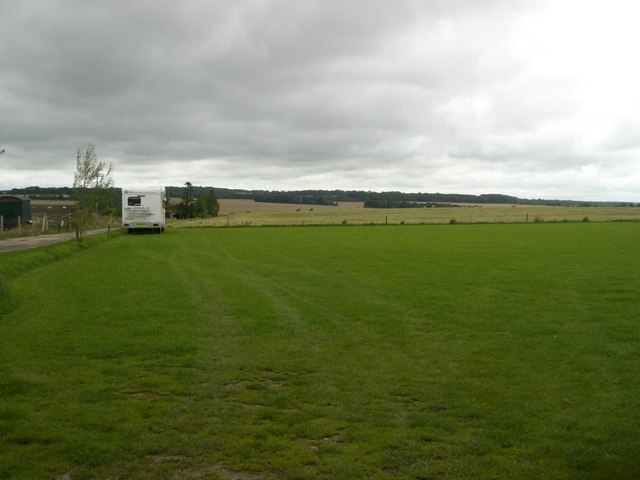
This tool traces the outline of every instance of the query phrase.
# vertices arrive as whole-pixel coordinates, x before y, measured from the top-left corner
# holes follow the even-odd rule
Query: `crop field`
[[[636,221],[514,224],[333,226],[310,228],[173,228],[161,235],[104,235],[32,251],[0,254],[0,478],[7,479],[389,479],[636,479],[640,468],[640,227]]]
[[[562,207],[519,205],[476,205],[462,204],[458,207],[381,209],[363,208],[362,202],[342,202],[336,207],[331,206],[261,203],[250,200],[220,199],[220,216],[213,218],[174,221],[174,224],[182,226],[246,226],[279,225],[299,226],[306,225],[325,225],[414,224],[483,223],[532,223],[555,222],[597,221],[640,221],[640,207]]]
[[[337,206],[297,204],[277,203],[263,202],[257,202],[251,199],[219,199],[220,215],[230,215],[246,213],[280,213],[285,212],[308,211],[312,209],[311,211],[329,211],[350,210],[363,208],[364,202],[339,202]]]

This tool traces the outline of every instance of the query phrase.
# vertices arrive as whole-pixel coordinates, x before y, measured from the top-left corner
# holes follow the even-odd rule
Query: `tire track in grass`
[[[285,285],[270,289],[262,276],[220,244],[216,244],[215,250],[203,248],[204,242],[199,240],[186,250],[172,254],[179,281],[186,286],[191,298],[199,305],[198,321],[202,336],[200,362],[202,373],[192,399],[176,416],[175,428],[193,445],[194,456],[203,451],[209,452],[209,461],[203,461],[203,467],[216,461],[231,471],[244,471],[248,466],[245,451],[256,438],[262,438],[264,428],[281,428],[292,423],[300,426],[291,433],[271,434],[263,441],[277,445],[291,444],[287,448],[294,452],[308,450],[310,443],[298,440],[298,435],[307,436],[306,429],[318,422],[314,418],[328,419],[326,402],[321,401],[313,388],[307,393],[317,369],[316,363],[327,359],[308,348],[322,331],[311,328],[298,308],[291,303]],[[323,420],[323,438],[342,438],[338,433],[344,425],[342,420]],[[275,460],[266,447],[252,454],[263,459],[251,469],[264,468]],[[297,468],[298,459],[279,459],[285,469]],[[271,304],[270,314],[264,315],[264,303]],[[250,305],[241,305],[248,296]],[[263,325],[274,320],[276,325]],[[255,314],[258,318],[245,318]]]
[[[264,365],[256,364],[239,373],[239,379],[234,383],[236,398],[243,398],[252,409],[249,416],[259,418],[262,412],[270,411],[267,404],[274,396],[274,376],[279,376],[283,393],[278,397],[286,401],[271,413],[276,419],[291,416],[297,417],[299,445],[317,445],[312,432],[319,421],[327,429],[322,438],[339,438],[333,448],[336,455],[344,449],[364,448],[358,444],[370,435],[378,435],[377,420],[371,421],[368,416],[391,415],[381,410],[381,399],[391,395],[402,395],[402,381],[394,369],[395,363],[380,363],[380,354],[403,357],[402,349],[397,349],[394,341],[381,343],[383,332],[370,326],[367,318],[362,318],[354,324],[350,315],[340,312],[340,305],[325,306],[314,297],[298,295],[290,282],[268,282],[265,270],[257,271],[255,262],[239,258],[227,248],[217,243],[215,253],[199,253],[198,266],[208,263],[202,259],[215,257],[219,267],[225,265],[224,276],[233,278],[256,304],[263,304],[265,299],[279,317],[269,319],[281,323],[275,332],[259,331],[256,335],[268,335],[270,347],[279,352],[274,359],[263,352],[255,352],[268,363]],[[278,263],[280,273],[290,268],[300,271],[301,263],[270,252],[269,264]],[[350,418],[354,425],[345,433],[358,436],[357,431],[361,430],[360,439],[350,445],[343,432]],[[259,387],[262,398],[244,396],[245,390]],[[404,405],[397,404],[393,415],[407,419]],[[302,366],[286,364],[288,349]],[[359,289],[345,280],[345,285],[355,295],[359,295]],[[325,272],[304,270],[307,274],[325,277]],[[365,311],[372,311],[365,298],[361,305]],[[383,306],[375,296],[377,307]],[[259,321],[264,322],[270,318],[260,317]],[[244,323],[247,328],[251,327],[251,321]],[[310,396],[301,390],[313,392]],[[253,312],[253,306],[245,311]],[[314,320],[308,317],[313,312]],[[298,398],[302,394],[303,404]]]
[[[176,243],[166,257],[175,272],[175,280],[182,286],[179,290],[186,292],[186,301],[196,306],[195,322],[199,339],[199,352],[197,356],[198,373],[193,385],[191,395],[174,414],[170,425],[180,438],[180,445],[174,445],[161,455],[150,458],[147,469],[157,474],[165,471],[191,478],[208,477],[213,474],[216,478],[228,479],[239,478],[254,479],[267,478],[253,471],[245,471],[236,457],[228,453],[245,440],[237,435],[246,419],[246,405],[234,399],[229,392],[231,386],[246,382],[251,378],[251,370],[243,361],[243,347],[249,336],[244,324],[225,293],[225,289],[241,288],[236,279],[221,262],[217,251],[211,251],[203,238],[190,235],[187,243]],[[173,458],[181,459],[177,465]]]

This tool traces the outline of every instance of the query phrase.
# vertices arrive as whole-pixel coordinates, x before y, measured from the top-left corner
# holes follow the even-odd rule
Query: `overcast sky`
[[[137,0],[0,0],[0,150],[0,190],[28,186],[72,186],[76,151],[94,143],[100,160],[113,165],[115,185],[193,185],[272,190],[317,189],[398,190],[407,192],[500,193],[528,197],[640,201],[640,63],[638,59],[640,2],[632,0]]]

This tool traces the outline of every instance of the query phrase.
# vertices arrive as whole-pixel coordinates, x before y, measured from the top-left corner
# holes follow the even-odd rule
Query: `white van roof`
[[[160,186],[154,187],[146,186],[144,187],[130,187],[122,188],[122,192],[125,194],[132,193],[157,193],[165,191],[165,187]]]

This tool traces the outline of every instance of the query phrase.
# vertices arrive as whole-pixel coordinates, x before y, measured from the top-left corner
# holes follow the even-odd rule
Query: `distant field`
[[[635,221],[640,220],[640,207],[566,207],[494,205],[467,205],[458,207],[440,208],[376,209],[363,208],[362,202],[343,202],[338,207],[310,205],[262,203],[251,200],[229,200],[221,199],[219,217],[208,219],[197,219],[178,222],[178,225],[203,226],[272,225],[367,224],[438,224],[454,222],[461,223],[507,223],[579,221],[607,221],[618,220]]]
[[[219,199],[220,215],[239,214],[251,212],[270,213],[279,212],[277,213],[286,212],[307,211],[311,208],[322,211],[347,210],[362,208],[365,202],[339,202],[338,206],[312,205],[278,203],[256,202],[254,200],[232,199]]]
[[[32,251],[0,255],[0,478],[73,480],[88,479],[539,479],[632,480],[640,470],[640,379],[640,231],[638,223],[579,222],[523,224],[201,229],[173,228],[161,235],[114,235]]]

